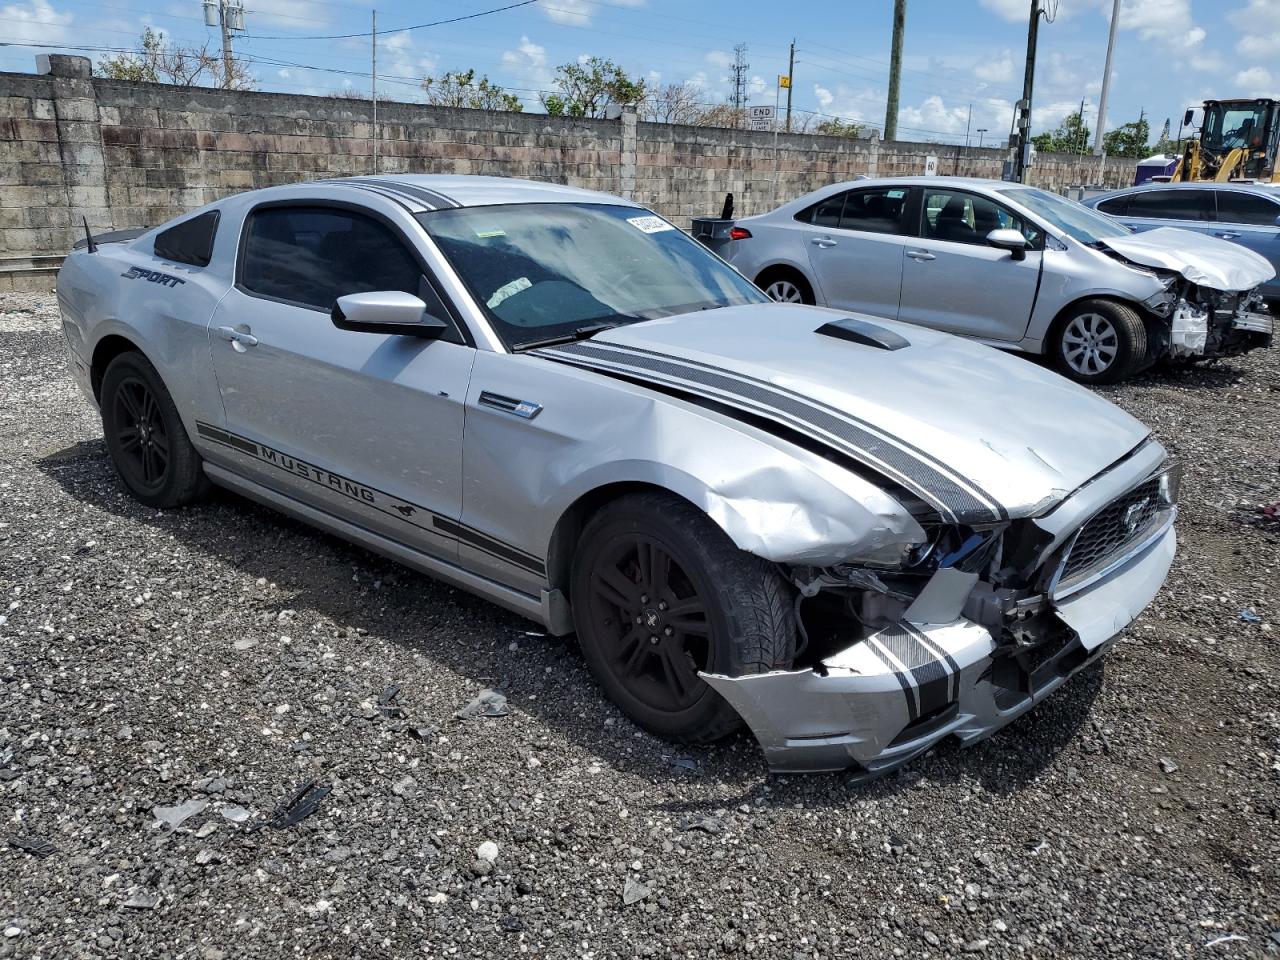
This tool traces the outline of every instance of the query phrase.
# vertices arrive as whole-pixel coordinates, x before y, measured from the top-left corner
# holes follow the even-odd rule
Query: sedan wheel
[[[157,491],[163,486],[168,468],[170,444],[165,425],[160,415],[157,401],[149,386],[137,376],[129,376],[119,381],[113,396],[115,435],[118,453],[117,467],[130,487],[147,491]]]
[[[764,291],[771,299],[778,302],[803,303],[804,299],[799,287],[789,280],[779,279],[769,284]]]
[[[791,667],[796,639],[793,590],[774,565],[741,550],[707,516],[686,501],[659,491],[624,495],[596,513],[581,534],[573,563],[570,588],[575,626],[587,666],[612,700],[636,723],[667,739],[703,743],[725,735],[741,724],[736,712],[699,676],[701,672],[738,676]]]
[[[1087,313],[1074,317],[1063,333],[1063,356],[1068,366],[1076,373],[1090,377],[1096,377],[1106,372],[1115,361],[1119,350],[1119,338],[1114,326],[1104,317],[1096,313]]]
[[[1147,332],[1143,319],[1132,307],[1115,301],[1096,299],[1079,303],[1056,326],[1056,334],[1050,338],[1049,349],[1061,373],[1078,382],[1086,384],[1106,384],[1118,382],[1143,367],[1148,349]]]

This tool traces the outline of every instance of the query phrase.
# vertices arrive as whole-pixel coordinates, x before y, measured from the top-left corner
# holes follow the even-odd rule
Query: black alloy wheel
[[[120,381],[112,398],[114,433],[118,455],[117,465],[129,486],[148,492],[161,490],[165,483],[170,460],[170,441],[157,399],[149,385],[138,376],[130,375]]]

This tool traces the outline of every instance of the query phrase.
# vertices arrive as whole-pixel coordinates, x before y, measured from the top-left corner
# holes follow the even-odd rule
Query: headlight
[[[1170,313],[1177,299],[1177,295],[1174,290],[1175,278],[1169,278],[1164,281],[1164,289],[1143,300],[1143,304],[1154,313],[1161,317],[1166,316]]]
[[[1182,466],[1178,463],[1173,463],[1168,465],[1160,475],[1158,489],[1161,502],[1166,505],[1173,505],[1177,503],[1182,475]]]

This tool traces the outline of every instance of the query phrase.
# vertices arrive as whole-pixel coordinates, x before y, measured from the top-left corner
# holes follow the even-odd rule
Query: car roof
[[[404,199],[412,198],[433,209],[484,206],[518,203],[549,203],[584,202],[634,206],[633,202],[604,193],[560,184],[505,177],[471,175],[389,174],[328,179],[319,182],[326,185],[351,187],[363,190],[371,190]]]
[[[1254,193],[1280,200],[1280,188],[1274,185],[1263,183],[1229,182],[1150,182],[1111,191],[1090,197],[1087,202],[1093,202],[1119,196],[1162,190],[1196,189],[1218,191],[1222,190]]]

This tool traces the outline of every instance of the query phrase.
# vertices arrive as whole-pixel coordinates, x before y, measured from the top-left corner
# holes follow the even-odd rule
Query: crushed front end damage
[[[807,772],[855,768],[868,777],[884,773],[950,736],[967,745],[987,737],[1038,702],[1105,651],[1157,593],[1173,561],[1178,472],[1151,441],[1048,512],[979,529],[938,526],[931,541],[892,571],[848,564],[833,568],[789,567],[800,596],[797,606],[803,643],[797,669],[739,677],[702,675],[738,711],[761,744],[771,769],[780,772]]]
[[[1268,260],[1249,250],[1218,239],[1175,228],[1162,228],[1143,233],[1100,240],[1103,250],[1119,261],[1159,278],[1164,288],[1142,303],[1154,321],[1148,323],[1148,360],[1233,356],[1272,345],[1275,321],[1258,289],[1276,274]]]

